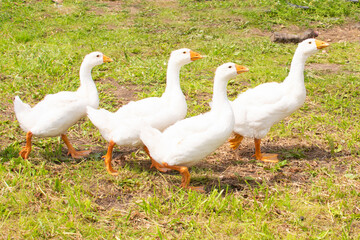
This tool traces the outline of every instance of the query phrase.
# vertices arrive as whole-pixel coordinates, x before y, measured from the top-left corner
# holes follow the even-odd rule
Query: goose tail
[[[140,132],[140,138],[143,143],[149,150],[151,155],[154,157],[154,152],[156,152],[156,148],[159,144],[161,140],[161,135],[162,133],[157,129],[150,126],[146,126],[142,128]]]
[[[98,128],[102,128],[108,124],[110,119],[109,116],[110,113],[107,110],[103,109],[96,109],[89,106],[87,106],[87,115],[91,122]]]
[[[21,100],[17,95],[14,100],[14,109],[17,120],[21,123],[24,123],[26,118],[28,114],[31,110],[31,109],[30,105],[23,102]]]

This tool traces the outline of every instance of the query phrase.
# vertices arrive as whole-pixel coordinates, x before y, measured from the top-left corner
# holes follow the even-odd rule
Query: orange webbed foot
[[[110,175],[117,176],[120,174],[119,172],[114,169],[113,170],[111,163],[112,159],[110,156],[110,160],[108,155],[105,155],[101,157],[104,158],[107,171]]]
[[[163,173],[170,171],[168,170],[172,170],[170,169],[165,167],[154,160],[150,157],[152,162],[150,168],[150,169],[154,167],[161,172],[165,172]]]
[[[91,152],[90,150],[80,151],[76,151],[75,149],[70,142],[66,135],[67,134],[61,134],[61,137],[64,142],[66,145],[68,149],[68,151],[67,155],[69,155],[73,156],[71,157],[76,159],[84,157],[90,154]]]
[[[91,152],[91,150],[77,151],[71,151],[69,150],[67,154],[67,155],[71,155],[71,157],[77,159],[88,156]]]
[[[260,160],[264,162],[275,163],[279,162],[278,158],[278,154],[270,154],[264,153],[263,155],[262,153],[260,157],[258,157],[255,155],[253,155],[254,158],[255,156],[257,160]]]
[[[238,148],[242,141],[244,137],[240,135],[235,133],[235,134],[234,138],[228,140],[230,147],[231,148],[234,150],[236,150]]]
[[[29,155],[31,151],[31,147],[30,149],[27,147],[25,145],[19,153],[19,157],[20,156],[24,159],[28,159]]]
[[[238,148],[239,144],[236,144],[238,143],[231,141],[234,139],[229,139],[231,140],[228,140],[230,148],[234,150],[236,150]]]
[[[252,156],[255,156],[257,160],[260,160],[264,162],[275,163],[277,163],[279,161],[277,156],[279,155],[277,154],[271,154],[261,153],[260,145],[261,141],[261,139],[254,138],[255,148],[255,155]]]
[[[154,167],[161,172],[166,172],[170,170],[172,169],[166,168],[162,165],[157,162],[152,158],[148,149],[145,145],[144,147],[144,150],[151,160],[151,164],[150,169]]]
[[[120,174],[119,172],[113,169],[111,163],[112,159],[112,155],[113,147],[115,146],[115,142],[113,142],[112,139],[109,143],[108,150],[106,154],[101,158],[104,158],[107,171],[110,175],[116,176]]]
[[[175,166],[177,165],[171,166],[164,162],[161,164],[166,168],[178,171],[182,176],[182,179],[180,187],[184,188],[185,189],[190,189],[195,191],[204,193],[205,191],[203,187],[202,186],[196,187],[189,186],[190,180],[190,174],[187,167],[183,166]]]

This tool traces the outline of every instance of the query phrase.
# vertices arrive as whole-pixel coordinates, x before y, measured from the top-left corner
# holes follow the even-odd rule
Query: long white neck
[[[79,73],[80,77],[80,87],[95,87],[96,90],[96,88],[91,75],[92,67],[88,66],[89,65],[83,62],[81,65]]]
[[[180,87],[180,72],[181,66],[175,62],[169,61],[168,64],[166,78],[166,88],[164,94],[163,92],[163,97],[168,97],[176,95],[174,94],[179,94],[183,95],[183,94]]]
[[[97,108],[99,103],[98,93],[94,82],[91,75],[92,67],[87,64],[83,62],[81,65],[79,74],[80,76],[80,86],[77,92],[81,97],[86,98],[89,103],[89,105],[94,106],[92,107]]]
[[[227,85],[228,81],[227,81],[222,77],[215,75],[214,82],[213,90],[212,105],[212,110],[220,110],[227,106],[231,107],[230,106],[229,101],[227,95]]]
[[[296,90],[303,91],[305,90],[304,79],[304,73],[305,63],[308,57],[308,56],[304,54],[301,50],[297,49],[293,57],[291,64],[290,71],[287,78],[285,79],[284,84],[288,85],[289,88]]]

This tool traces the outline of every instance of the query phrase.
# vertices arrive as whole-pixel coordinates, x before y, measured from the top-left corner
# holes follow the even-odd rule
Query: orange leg
[[[154,160],[151,156],[147,147],[144,144],[144,150],[150,158],[152,163],[151,164],[150,169],[154,167],[160,171],[161,172],[166,172],[171,169],[166,168]]]
[[[182,182],[180,186],[181,187],[187,189],[191,189],[200,192],[205,192],[203,187],[202,186],[198,187],[193,187],[189,186],[190,180],[190,174],[187,167],[181,166],[171,166],[166,163],[163,162],[162,164],[167,168],[178,171],[182,176]]]
[[[104,158],[107,171],[108,171],[108,173],[114,176],[120,175],[119,174],[119,172],[113,169],[111,164],[112,158],[112,153],[113,149],[116,144],[111,140],[109,143],[108,149],[106,155],[105,155],[101,158]]]
[[[257,160],[260,160],[266,162],[277,163],[278,161],[278,157],[277,159],[278,154],[262,154],[261,151],[260,147],[261,139],[258,139],[254,138],[255,146],[255,155],[254,153],[253,157],[255,156]]]
[[[231,139],[228,140],[229,143],[231,148],[234,150],[236,150],[242,141],[244,137],[243,136],[236,133],[235,132],[235,137]]]
[[[68,151],[67,155],[71,155],[73,159],[74,158],[80,158],[86,156],[92,152],[90,150],[80,151],[76,151],[74,147],[73,147],[65,134],[62,134],[61,137],[62,139],[65,143],[68,149]]]
[[[26,144],[22,149],[19,154],[19,156],[20,156],[24,159],[28,159],[28,157],[31,151],[31,141],[32,135],[33,135],[31,131],[29,131],[28,133],[27,131],[26,138]]]

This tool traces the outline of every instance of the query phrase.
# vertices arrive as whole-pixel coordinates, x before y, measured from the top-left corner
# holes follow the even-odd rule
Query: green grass
[[[67,149],[59,138],[33,139],[33,150],[28,161],[17,156],[25,141],[25,135],[20,128],[13,112],[13,97],[17,95],[33,106],[47,94],[67,90],[75,90],[79,86],[78,73],[82,59],[88,52],[100,51],[116,61],[93,68],[93,74],[100,96],[100,107],[115,111],[120,105],[116,89],[109,79],[134,90],[133,99],[161,95],[165,87],[166,63],[171,51],[186,46],[207,57],[183,67],[181,71],[181,86],[188,99],[188,117],[207,111],[215,67],[230,61],[247,66],[251,70],[230,81],[228,88],[229,99],[234,99],[238,93],[265,82],[282,81],[287,74],[296,45],[272,43],[270,39],[271,32],[281,28],[292,30],[294,25],[300,29],[313,28],[320,31],[320,39],[325,41],[326,30],[360,21],[360,4],[346,1],[293,0],[288,2],[311,7],[306,10],[291,7],[284,1],[205,1],[201,0],[157,1],[124,0],[120,1],[65,1],[60,7],[49,1],[17,1],[1,0],[0,5],[0,90],[0,142],[0,238],[7,239],[260,239],[360,239],[360,170],[359,155],[360,143],[359,57],[360,45],[358,41],[331,42],[330,47],[310,57],[307,62],[305,77],[308,96],[303,107],[280,123],[274,126],[264,141],[263,148],[267,151],[280,153],[282,161],[273,165],[259,163],[251,158],[253,150],[252,140],[245,141],[240,151],[234,153],[224,146],[191,170],[191,185],[205,185],[206,194],[179,189],[180,178],[178,174],[162,174],[149,168],[150,162],[142,151],[136,149],[116,148],[114,165],[121,172],[118,177],[107,175],[101,156],[106,152],[106,143],[88,119],[83,119],[69,130],[69,138],[81,149],[93,148],[93,153],[86,160],[74,160],[66,156]],[[311,68],[316,64],[326,69]],[[255,30],[264,34],[254,34]]]

